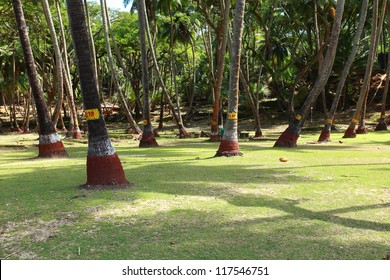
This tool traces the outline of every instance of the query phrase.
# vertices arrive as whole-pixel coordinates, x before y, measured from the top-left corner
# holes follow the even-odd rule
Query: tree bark
[[[211,126],[210,141],[219,142],[220,140],[218,121],[219,114],[220,110],[220,102],[221,92],[225,62],[225,58],[228,38],[229,26],[229,19],[230,9],[231,5],[230,0],[226,0],[223,14],[223,20],[220,28],[217,33],[218,42],[217,57],[217,66],[214,84],[214,97],[212,117],[211,122]]]
[[[311,109],[328,80],[334,61],[336,53],[344,9],[345,0],[337,0],[336,15],[334,19],[329,46],[325,55],[324,61],[321,70],[321,72],[316,81],[313,87],[303,105],[300,113],[295,114],[294,118],[290,122],[288,127],[277,140],[274,146],[277,147],[296,147],[298,139],[302,129],[304,123],[309,114]]]
[[[64,83],[70,110],[71,112],[70,124],[70,128],[68,132],[73,138],[78,139],[82,138],[81,132],[79,126],[78,117],[74,97],[74,93],[73,88],[71,82],[71,77],[68,58],[66,38],[61,13],[59,0],[56,0],[56,7],[57,15],[59,23],[61,36],[61,42],[63,53],[62,60]]]
[[[59,136],[55,131],[55,129],[49,115],[45,100],[43,96],[43,90],[40,84],[31,47],[24,15],[22,5],[20,0],[13,0],[12,3],[18,27],[19,35],[22,47],[30,84],[34,98],[38,115],[39,129],[39,153],[38,157],[63,157],[68,155]]]
[[[127,103],[120,87],[117,71],[116,71],[112,54],[109,37],[108,30],[108,23],[107,11],[106,0],[101,0],[101,8],[103,23],[103,28],[106,47],[107,54],[111,72],[113,79],[114,85],[119,97],[121,104],[131,128],[132,128],[134,134],[142,134],[142,131],[137,124],[134,119],[128,107]]]
[[[363,0],[362,2],[358,26],[353,40],[353,46],[350,54],[343,70],[341,74],[339,83],[338,83],[335,95],[330,109],[327,115],[327,118],[320,136],[318,140],[319,142],[330,141],[331,131],[332,126],[337,108],[342,94],[345,83],[351,67],[358,51],[360,42],[361,35],[363,31],[367,15],[368,7],[368,0]]]
[[[368,94],[373,66],[376,53],[377,44],[378,26],[379,0],[374,0],[373,8],[372,23],[372,29],[370,41],[370,47],[366,67],[364,79],[360,91],[359,97],[353,117],[347,129],[344,134],[343,138],[356,138],[356,126],[359,121],[361,121],[365,103],[368,96]]]
[[[223,138],[222,139],[218,150],[215,156],[233,156],[242,155],[239,149],[238,136],[238,107],[239,85],[240,64],[242,36],[243,30],[243,24],[245,12],[245,0],[236,0],[235,11],[233,25],[233,33],[231,53],[230,64],[229,89],[228,112],[228,117],[225,125]]]
[[[158,145],[154,135],[151,120],[150,109],[149,86],[148,61],[145,32],[146,28],[145,26],[146,24],[146,13],[145,0],[137,0],[138,13],[139,19],[139,26],[140,46],[141,50],[142,70],[143,98],[143,132],[142,137],[140,141],[139,147],[157,147]]]
[[[97,80],[94,71],[93,60],[91,54],[85,17],[82,0],[67,0],[68,15],[70,23],[70,28],[73,41],[84,104],[88,128],[88,145],[87,168],[87,182],[85,186],[88,189],[97,189],[103,187],[114,187],[127,186],[127,181],[121,163],[108,135],[106,125],[103,117],[98,90]]]

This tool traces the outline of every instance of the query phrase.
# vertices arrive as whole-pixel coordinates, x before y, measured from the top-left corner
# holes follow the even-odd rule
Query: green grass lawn
[[[86,141],[63,140],[70,158],[53,160],[37,159],[37,135],[0,135],[0,259],[375,259],[381,259],[390,252],[390,132],[372,132],[354,139],[341,139],[342,134],[333,134],[331,144],[313,144],[305,143],[317,139],[319,134],[303,135],[296,149],[273,148],[274,141],[247,141],[239,142],[243,157],[213,158],[219,143],[210,143],[205,139],[176,139],[168,133],[157,139],[161,147],[152,149],[138,148],[138,142],[113,133],[113,140],[132,188],[120,190],[88,191],[76,188],[86,182]],[[279,157],[286,157],[288,162],[280,162]]]

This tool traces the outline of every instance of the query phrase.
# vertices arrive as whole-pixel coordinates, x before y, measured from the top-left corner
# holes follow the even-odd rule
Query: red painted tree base
[[[329,130],[323,130],[320,135],[318,141],[319,142],[331,142],[330,135],[331,135],[331,131]]]
[[[150,134],[143,133],[141,140],[140,139],[139,147],[144,148],[158,147],[158,144],[155,138],[154,133],[150,133]]]
[[[356,134],[367,134],[368,132],[368,130],[366,126],[358,126],[358,128],[356,130]]]
[[[191,138],[191,136],[184,128],[180,128],[179,131],[179,138],[182,139]]]
[[[221,140],[219,148],[215,156],[215,157],[219,157],[223,156],[227,157],[236,156],[242,156],[242,154],[239,149],[239,144],[237,141],[233,141]]]
[[[108,156],[87,156],[87,181],[86,185],[89,189],[93,189],[94,187],[101,188],[105,186],[128,186],[128,181],[126,180],[124,172],[119,158],[116,152],[114,155]]]
[[[356,138],[356,133],[355,129],[349,127],[345,132],[343,138]]]
[[[293,132],[290,128],[287,128],[280,136],[276,142],[275,141],[274,147],[284,147],[293,148],[297,146],[297,141],[299,137],[299,135],[298,134]]]
[[[74,131],[73,134],[73,138],[76,139],[81,139],[82,137],[81,131],[79,129],[78,131]]]
[[[262,131],[255,131],[255,136],[253,137],[262,137],[263,135]]]
[[[383,131],[388,130],[387,126],[385,122],[380,122],[380,124],[379,122],[375,128],[375,131]]]
[[[39,150],[39,154],[38,157],[55,158],[67,157],[68,155],[64,148],[62,141],[60,141],[55,143],[49,144],[39,144],[38,146]]]

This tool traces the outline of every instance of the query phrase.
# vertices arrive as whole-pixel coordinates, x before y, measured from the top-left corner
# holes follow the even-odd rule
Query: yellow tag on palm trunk
[[[147,125],[148,124],[148,120],[143,120],[143,125]]]
[[[359,121],[356,119],[352,119],[351,122],[353,123],[357,123]]]
[[[302,116],[298,114],[295,116],[296,120],[299,120],[297,121],[301,120]]]
[[[333,122],[333,120],[331,119],[327,119],[327,123],[330,124],[334,123]]]
[[[89,109],[85,110],[85,115],[87,120],[95,120],[99,119],[100,115],[99,111],[96,107],[96,109]]]
[[[228,119],[231,120],[237,120],[238,118],[238,114],[236,112],[232,112],[228,114]]]

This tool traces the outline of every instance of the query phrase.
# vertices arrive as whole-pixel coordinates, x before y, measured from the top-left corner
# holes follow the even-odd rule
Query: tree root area
[[[328,130],[323,130],[320,135],[318,141],[319,142],[331,142],[331,137],[330,139],[331,132]]]
[[[128,181],[126,180],[124,172],[119,158],[116,153],[114,155],[106,156],[87,156],[87,181],[86,185],[90,185],[91,186],[90,190],[96,186],[115,186],[115,188],[119,188],[119,186],[123,186],[128,185]]]
[[[276,142],[275,141],[274,147],[284,147],[293,148],[297,146],[297,141],[299,137],[299,134],[294,132],[292,129],[288,128],[281,134],[281,135]]]
[[[375,128],[375,131],[383,131],[388,130],[388,128],[385,122],[379,122]]]
[[[368,132],[368,130],[366,126],[358,126],[357,131],[356,129],[356,134],[367,134]]]
[[[356,138],[356,133],[355,129],[354,129],[350,127],[345,131],[343,138]]]
[[[148,148],[157,147],[159,146],[155,138],[155,136],[153,132],[148,134],[144,133],[143,134],[139,144],[139,147],[144,148]]]
[[[66,157],[68,156],[67,152],[66,152],[63,144],[62,141],[59,141],[59,142],[48,144],[40,144],[38,145],[39,151],[38,157],[45,158],[59,158]]]
[[[221,157],[223,156],[228,157],[237,156],[241,156],[244,155],[240,152],[239,148],[239,144],[238,141],[235,141],[221,140],[219,148],[215,156],[213,157]]]

